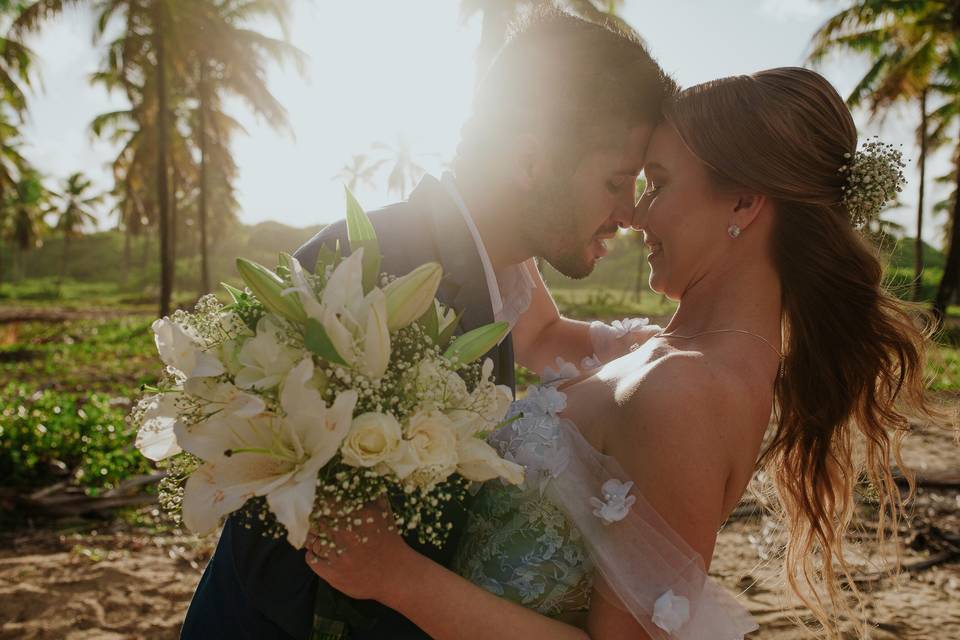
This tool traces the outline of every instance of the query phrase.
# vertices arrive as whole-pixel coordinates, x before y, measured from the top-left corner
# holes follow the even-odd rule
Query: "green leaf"
[[[234,302],[235,303],[240,301],[244,295],[243,291],[226,283],[221,283],[231,297]]]
[[[345,186],[347,207],[346,218],[348,238],[351,252],[355,252],[359,248],[363,247],[363,282],[364,292],[367,293],[375,287],[380,274],[380,268],[382,256],[374,228],[368,217],[350,190]]]
[[[466,365],[480,358],[496,345],[509,330],[509,324],[503,320],[474,329],[458,337],[446,350],[443,355],[449,360],[455,361],[456,366]]]
[[[306,323],[304,338],[304,344],[308,350],[331,363],[344,365],[347,363],[336,350],[326,331],[320,322],[314,318],[309,318]]]
[[[439,344],[439,328],[438,313],[436,307],[436,300],[432,303],[417,321],[435,344]]]

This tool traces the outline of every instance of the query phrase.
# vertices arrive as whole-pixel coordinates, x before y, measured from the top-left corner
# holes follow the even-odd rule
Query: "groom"
[[[425,177],[406,201],[369,213],[383,251],[382,270],[401,275],[430,260],[441,263],[445,275],[437,295],[440,301],[462,312],[463,331],[500,319],[509,322],[513,332],[489,353],[497,382],[514,387],[514,360],[539,372],[558,354],[575,363],[596,351],[586,324],[561,318],[531,259],[537,255],[569,277],[584,278],[606,252],[605,241],[631,222],[635,200],[635,185],[651,131],[660,117],[661,104],[677,90],[636,39],[556,11],[539,14],[507,43],[478,89],[472,117],[464,126],[452,173]],[[282,540],[267,539],[229,517],[215,553],[201,579],[181,632],[187,640],[222,638],[292,639],[327,638],[426,638],[420,630],[401,615],[374,602],[352,602],[317,579],[304,560],[304,554]],[[321,245],[348,247],[343,221],[325,228],[294,254],[307,269],[313,269]],[[447,566],[453,556],[465,517],[463,512],[445,514],[455,526],[449,542],[441,551],[409,544]]]

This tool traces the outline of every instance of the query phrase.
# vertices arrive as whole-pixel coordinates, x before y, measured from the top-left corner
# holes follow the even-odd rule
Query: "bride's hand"
[[[334,531],[329,527],[315,526],[307,537],[305,562],[321,578],[336,589],[353,598],[382,600],[397,581],[405,579],[401,560],[413,552],[393,525],[393,518],[386,503],[368,506],[353,515],[362,522],[350,532],[341,527],[339,531]],[[320,544],[320,532],[335,543],[336,548],[332,550]]]
[[[589,333],[595,356],[601,362],[609,362],[637,348],[653,337],[662,332],[662,327],[651,323],[645,318],[625,318],[609,324],[599,321],[594,321],[590,323]]]

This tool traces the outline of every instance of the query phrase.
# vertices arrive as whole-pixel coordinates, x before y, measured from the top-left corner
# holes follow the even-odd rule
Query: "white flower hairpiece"
[[[848,163],[841,167],[839,171],[846,179],[843,189],[843,203],[849,213],[851,224],[858,229],[878,216],[887,204],[896,198],[898,193],[902,192],[906,180],[903,171],[905,165],[901,151],[875,137],[866,142],[855,154],[846,153],[844,156]]]

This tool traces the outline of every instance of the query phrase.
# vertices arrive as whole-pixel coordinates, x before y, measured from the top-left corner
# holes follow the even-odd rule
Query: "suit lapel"
[[[428,188],[431,196],[428,209],[433,228],[435,252],[444,270],[444,277],[439,290],[440,299],[463,315],[461,324],[465,331],[494,321],[489,290],[479,253],[474,240],[456,204],[441,184],[431,176],[427,176],[420,183],[418,190]]]

